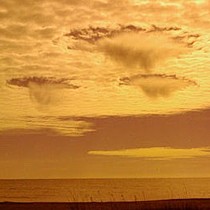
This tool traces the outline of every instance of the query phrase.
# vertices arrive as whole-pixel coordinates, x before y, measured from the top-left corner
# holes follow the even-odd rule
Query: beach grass
[[[210,199],[175,199],[173,200],[167,200],[149,201],[123,202],[23,202],[25,203],[17,202],[0,202],[0,210],[210,210]]]

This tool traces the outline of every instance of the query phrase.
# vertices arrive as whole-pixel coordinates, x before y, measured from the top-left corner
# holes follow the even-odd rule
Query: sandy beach
[[[210,199],[177,199],[175,200],[171,200],[149,201],[127,202],[95,202],[79,203],[57,202],[37,202],[29,203],[31,202],[26,203],[20,202],[4,202],[0,203],[0,209],[3,210],[40,210],[93,210],[91,209],[98,210],[210,210]]]

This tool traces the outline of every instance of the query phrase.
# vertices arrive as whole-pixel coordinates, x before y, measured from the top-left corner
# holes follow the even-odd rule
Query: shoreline
[[[164,200],[142,201],[131,201],[125,202],[127,201],[119,202],[10,202],[6,201],[4,202],[0,202],[0,210],[29,210],[27,209],[34,210],[210,210],[210,198],[195,198],[193,199],[178,199]]]

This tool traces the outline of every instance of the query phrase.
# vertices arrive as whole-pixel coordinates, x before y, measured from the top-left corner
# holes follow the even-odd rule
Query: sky
[[[208,177],[210,173],[209,163],[210,159],[210,78],[209,74],[210,46],[210,0],[94,0],[10,0],[0,2],[0,169],[0,179],[39,178],[106,178],[177,177]]]

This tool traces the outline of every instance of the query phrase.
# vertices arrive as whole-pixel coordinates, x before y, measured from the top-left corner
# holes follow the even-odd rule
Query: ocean
[[[90,202],[95,201],[99,202],[114,201],[133,201],[156,200],[168,199],[187,198],[210,198],[210,178],[150,178],[141,178],[139,179],[63,179],[17,180],[0,180],[0,201],[34,202]]]

